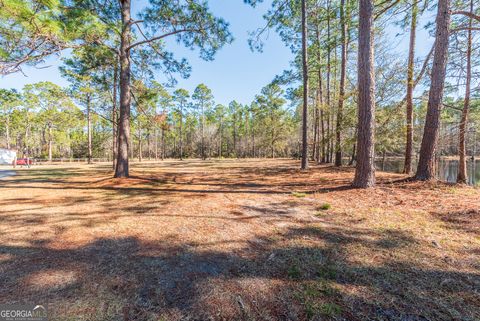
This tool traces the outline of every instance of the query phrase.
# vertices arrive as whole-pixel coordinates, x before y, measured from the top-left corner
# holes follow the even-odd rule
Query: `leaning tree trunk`
[[[472,18],[469,19],[469,24],[467,50],[466,82],[464,104],[459,129],[459,166],[457,180],[458,183],[467,184],[467,170],[466,155],[465,136],[469,110],[470,100],[471,78],[471,63],[472,41]],[[470,13],[473,13],[473,0],[470,0]]]
[[[363,188],[375,186],[374,142],[375,100],[374,94],[375,90],[374,56],[373,13],[373,0],[359,0],[359,7],[358,63],[358,122],[357,145],[357,161],[353,186]]]
[[[308,167],[308,119],[308,74],[307,35],[307,15],[306,0],[302,0],[302,59],[303,81],[303,101],[302,124],[302,150],[301,169],[306,170]]]
[[[440,116],[441,111],[448,55],[450,16],[449,0],[438,0],[438,9],[436,21],[436,35],[435,50],[432,70],[431,75],[431,83],[423,137],[421,145],[419,161],[415,178],[418,180],[427,180],[435,178],[435,153],[437,146],[439,132]]]
[[[118,151],[116,168],[114,177],[119,178],[129,177],[129,158],[130,122],[130,107],[131,103],[130,86],[130,78],[131,74],[130,65],[130,54],[128,48],[130,44],[131,29],[130,18],[130,0],[121,0],[122,28],[120,50],[120,114],[118,126]]]
[[[347,56],[347,40],[346,36],[347,30],[347,24],[345,16],[345,0],[341,0],[340,14],[341,22],[341,35],[342,39],[341,52],[341,71],[340,82],[339,95],[336,125],[335,166],[341,166],[342,164],[341,132],[342,131],[343,113],[343,109],[345,93],[346,64]]]
[[[413,80],[414,72],[415,42],[416,36],[416,31],[418,8],[417,0],[412,0],[411,23],[410,34],[409,51],[407,73],[407,82],[406,105],[406,115],[407,127],[406,148],[405,153],[404,174],[410,174],[412,169],[413,138],[413,100],[414,78]]]

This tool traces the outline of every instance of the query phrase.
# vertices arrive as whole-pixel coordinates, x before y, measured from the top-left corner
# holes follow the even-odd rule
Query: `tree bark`
[[[336,126],[335,166],[342,166],[342,157],[341,136],[343,117],[343,109],[345,93],[346,66],[347,56],[347,39],[346,35],[347,31],[347,24],[345,16],[345,0],[341,0],[340,14],[341,24],[341,35],[342,39],[341,50],[341,73],[340,80],[339,97],[337,113]]]
[[[419,161],[415,178],[418,180],[429,180],[435,178],[435,153],[437,146],[439,132],[440,116],[441,111],[448,55],[448,51],[450,20],[450,0],[438,0],[438,9],[436,21],[436,35],[435,50],[432,70],[431,75],[431,83],[426,117],[423,136],[421,145]]]
[[[465,95],[464,102],[459,129],[459,166],[457,179],[457,183],[466,184],[467,182],[467,173],[466,150],[465,138],[470,102],[471,78],[471,70],[472,36],[472,19],[470,16],[469,22],[469,26],[467,44],[467,55],[466,78]],[[470,13],[473,13],[473,0],[470,0]]]
[[[129,176],[129,158],[130,122],[130,107],[131,103],[130,84],[131,71],[130,64],[130,53],[128,47],[130,46],[131,34],[130,0],[121,0],[122,30],[121,34],[120,55],[120,114],[118,128],[118,151],[116,168],[114,177],[119,178],[124,178]]]
[[[374,50],[373,19],[373,0],[359,0],[359,7],[358,63],[358,122],[357,145],[357,160],[355,173],[355,177],[353,183],[354,187],[364,188],[373,187],[375,183],[374,148],[375,96]]]
[[[413,90],[415,85],[414,82],[414,65],[415,51],[416,29],[417,23],[418,7],[417,0],[412,0],[411,23],[409,46],[409,51],[407,73],[407,82],[406,105],[406,117],[407,127],[406,148],[405,153],[404,174],[410,174],[412,170],[413,137]]]
[[[306,0],[302,0],[302,59],[303,81],[303,101],[302,124],[302,150],[301,169],[304,170],[308,168],[308,70],[307,37],[307,13]]]

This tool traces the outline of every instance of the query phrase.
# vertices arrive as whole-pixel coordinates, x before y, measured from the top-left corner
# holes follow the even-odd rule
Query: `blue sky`
[[[222,17],[230,23],[230,29],[236,39],[233,43],[222,48],[217,54],[214,61],[204,61],[198,57],[197,52],[175,45],[169,48],[175,53],[176,57],[186,57],[193,69],[190,78],[184,79],[177,77],[178,83],[177,87],[184,88],[191,91],[200,83],[204,83],[211,88],[217,103],[227,104],[234,99],[242,103],[250,103],[261,88],[270,82],[276,75],[289,68],[289,64],[293,57],[290,51],[281,41],[274,31],[270,32],[262,53],[252,52],[247,44],[248,32],[264,25],[262,15],[268,8],[270,1],[255,8],[245,5],[242,0],[210,0],[210,7],[215,14]],[[68,82],[61,78],[58,69],[61,57],[55,56],[47,60],[43,66],[50,66],[42,69],[31,67],[24,67],[25,76],[19,73],[0,78],[0,88],[14,88],[21,89],[25,84],[48,80],[63,86],[68,86]],[[393,27],[388,33],[392,35],[391,40],[396,50],[406,54],[408,46],[408,34],[394,37],[398,31]],[[432,42],[425,31],[420,29],[417,43],[419,56],[425,55],[428,51]],[[65,51],[62,56],[69,55]],[[431,16],[431,12],[425,15]]]
[[[250,103],[261,88],[270,82],[276,74],[280,73],[289,66],[292,55],[274,32],[271,31],[263,53],[254,52],[250,50],[247,42],[248,32],[256,29],[264,24],[262,13],[267,9],[268,5],[261,5],[255,9],[243,3],[243,0],[210,0],[210,8],[217,16],[221,16],[230,23],[230,29],[235,38],[233,43],[222,48],[216,55],[214,61],[204,61],[198,57],[198,53],[178,46],[170,47],[177,57],[186,57],[192,67],[191,77],[187,79],[177,78],[179,87],[192,91],[200,83],[204,83],[212,89],[216,102],[226,104],[234,99],[242,103]],[[52,57],[45,62],[44,66],[51,66],[43,69],[25,67],[24,72],[27,77],[19,73],[0,78],[0,87],[21,89],[25,84],[48,80],[63,86],[67,86],[68,82],[61,78],[58,69],[61,57]],[[67,52],[61,55],[66,56]]]

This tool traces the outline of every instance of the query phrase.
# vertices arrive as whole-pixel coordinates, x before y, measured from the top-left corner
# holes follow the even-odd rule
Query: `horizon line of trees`
[[[251,33],[250,47],[261,51],[265,32],[274,28],[296,56],[292,66],[262,90],[261,94],[241,113],[230,112],[230,106],[222,108],[215,105],[209,88],[201,85],[192,93],[170,93],[154,79],[154,71],[160,70],[173,85],[175,73],[187,78],[190,71],[189,63],[168,50],[164,39],[173,38],[187,47],[197,50],[202,59],[211,60],[218,49],[232,41],[227,22],[211,14],[207,1],[167,2],[151,1],[132,18],[130,0],[85,1],[65,0],[46,1],[30,0],[1,3],[0,13],[1,74],[20,72],[23,64],[36,64],[44,58],[67,48],[72,49],[72,56],[64,60],[62,72],[72,85],[65,99],[73,98],[86,116],[86,130],[88,159],[95,153],[93,142],[97,132],[95,114],[103,120],[111,135],[111,153],[115,160],[115,177],[128,177],[130,159],[136,152],[142,159],[145,148],[149,156],[153,140],[160,140],[162,155],[170,154],[177,157],[196,155],[204,159],[213,155],[240,156],[243,150],[250,150],[256,134],[256,147],[263,146],[265,155],[291,155],[302,157],[301,168],[308,169],[308,161],[327,162],[340,166],[347,155],[356,166],[354,187],[369,187],[375,184],[375,155],[402,153],[405,158],[404,173],[412,174],[414,154],[419,153],[415,179],[426,180],[435,178],[435,161],[442,151],[456,150],[460,160],[458,183],[466,182],[467,129],[478,125],[478,86],[480,59],[476,31],[480,29],[480,9],[473,1],[441,0],[435,1],[401,0],[376,2],[369,0],[273,0],[270,9],[265,15],[266,25]],[[436,12],[436,21],[426,21],[425,27],[436,40],[430,51],[423,59],[416,56],[416,35],[419,24],[431,12]],[[393,24],[410,35],[408,57],[402,57],[394,53],[385,30]],[[41,142],[52,150],[56,118],[51,110],[42,113]],[[446,133],[455,131],[458,137],[455,149],[439,146],[442,123]],[[261,0],[244,0],[254,7]],[[282,110],[283,116],[279,118],[271,110]],[[292,108],[283,108],[286,97]],[[264,136],[264,145],[257,140]]]

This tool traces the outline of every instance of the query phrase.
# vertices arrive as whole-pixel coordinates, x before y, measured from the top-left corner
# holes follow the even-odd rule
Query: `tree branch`
[[[131,45],[126,49],[129,50],[130,50],[135,47],[145,44],[150,43],[154,41],[162,39],[166,37],[170,36],[184,32],[201,32],[201,30],[199,29],[180,29],[162,35],[141,41],[135,43]]]
[[[480,16],[478,15],[476,15],[467,11],[454,11],[450,14],[455,15],[464,15],[468,17],[478,21],[480,22]]]

